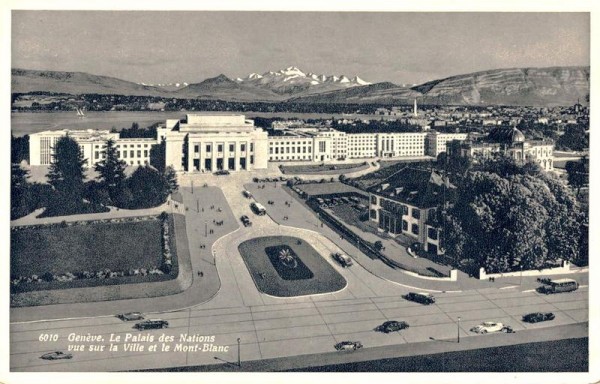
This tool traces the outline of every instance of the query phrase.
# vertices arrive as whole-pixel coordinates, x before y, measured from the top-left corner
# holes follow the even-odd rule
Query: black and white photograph
[[[598,355],[592,342],[598,314],[589,264],[598,247],[590,229],[593,185],[590,175],[593,25],[596,14],[589,2],[576,2],[572,9],[542,6],[495,8],[392,8],[355,2],[326,9],[313,2],[289,10],[269,3],[211,7],[176,2],[153,9],[134,4],[87,8],[83,4],[15,2],[3,8],[5,98],[3,117],[10,128],[10,187],[3,199],[10,208],[4,275],[5,322],[3,382],[43,381],[50,371],[62,380],[178,380],[164,375],[178,373],[181,382],[213,382],[223,372],[223,379],[245,383],[248,372],[261,374],[261,382],[308,380],[330,382],[367,380],[361,373],[387,373],[381,380],[443,380],[470,382],[466,374],[487,373],[479,382],[593,382]]]

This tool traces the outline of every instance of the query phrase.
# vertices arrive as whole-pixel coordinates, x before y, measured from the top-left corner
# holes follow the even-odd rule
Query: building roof
[[[518,129],[516,127],[512,127],[500,126],[501,127],[496,127],[491,130],[486,139],[486,141],[509,144],[517,142],[524,142],[525,138],[524,134]]]
[[[437,206],[453,199],[453,191],[457,188],[435,170],[424,169],[407,166],[381,182],[368,188],[367,191],[371,193],[397,201],[421,208],[428,208]]]

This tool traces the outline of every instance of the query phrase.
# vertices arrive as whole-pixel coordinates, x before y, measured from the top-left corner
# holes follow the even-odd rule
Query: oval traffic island
[[[281,297],[289,297],[334,292],[343,289],[347,284],[345,279],[307,242],[299,238],[287,236],[267,236],[248,240],[240,244],[238,249],[258,289],[265,294]]]

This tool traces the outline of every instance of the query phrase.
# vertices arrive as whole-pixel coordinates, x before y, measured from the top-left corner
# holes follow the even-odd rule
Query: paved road
[[[588,318],[588,289],[586,285],[576,292],[546,296],[540,295],[526,286],[482,287],[466,291],[438,293],[436,305],[424,306],[403,300],[400,295],[412,289],[379,277],[359,265],[345,270],[328,259],[349,283],[343,290],[329,294],[290,298],[276,298],[258,292],[237,250],[238,243],[256,235],[288,234],[303,237],[326,256],[339,246],[318,232],[278,225],[267,216],[259,217],[250,214],[249,200],[242,196],[243,184],[249,181],[240,175],[220,179],[211,175],[204,175],[202,179],[195,177],[195,181],[214,185],[219,182],[231,211],[230,215],[237,218],[242,214],[252,215],[254,225],[250,228],[240,228],[221,237],[214,244],[220,289],[212,300],[190,308],[155,315],[170,321],[169,329],[139,332],[133,329],[131,323],[125,323],[112,316],[32,322],[11,322],[10,365],[12,371],[110,371],[195,365],[217,364],[237,360],[237,338],[241,343],[241,357],[243,361],[330,352],[336,342],[344,340],[360,340],[367,348],[425,342],[436,340],[453,340],[459,331],[462,338],[473,338],[475,344],[486,345],[486,336],[472,335],[468,329],[484,320],[497,320],[513,326],[517,331],[586,322]],[[172,348],[180,339],[182,334],[197,335],[199,339],[214,336],[214,342],[197,342],[202,349],[206,343],[221,347],[221,351],[148,352],[148,348],[154,344],[160,345],[159,336],[173,336]],[[72,360],[48,361],[38,359],[41,354],[53,350],[67,350],[69,345],[83,344],[88,348],[89,343],[68,342],[70,333],[101,336],[103,340],[95,343],[104,347],[104,351],[76,351]],[[372,331],[378,324],[391,319],[408,321],[411,327],[399,333],[386,335]],[[532,311],[553,311],[556,315],[554,322],[527,324],[520,321],[522,315]],[[135,336],[155,336],[153,341],[139,341],[145,351],[124,351],[122,342],[128,334]],[[195,233],[195,241],[202,239],[202,220],[199,215],[195,228],[188,228],[188,236]],[[118,351],[109,351],[111,335],[121,337]],[[39,340],[41,334],[57,334],[59,340],[44,342]],[[166,305],[173,300],[169,297],[153,299],[157,306]],[[190,207],[191,194],[183,193],[184,202]],[[461,316],[460,327],[456,321]]]

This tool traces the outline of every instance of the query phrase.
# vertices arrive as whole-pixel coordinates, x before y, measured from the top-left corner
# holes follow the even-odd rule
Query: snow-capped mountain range
[[[305,73],[298,68],[293,66],[283,69],[276,72],[270,71],[263,74],[252,73],[244,78],[237,78],[236,81],[241,83],[244,82],[250,82],[264,84],[268,82],[286,82],[290,83],[307,82],[311,85],[317,85],[327,83],[332,83],[347,84],[351,86],[369,85],[370,83],[356,76],[351,79],[345,75],[336,76],[332,75],[328,76],[323,74]]]

